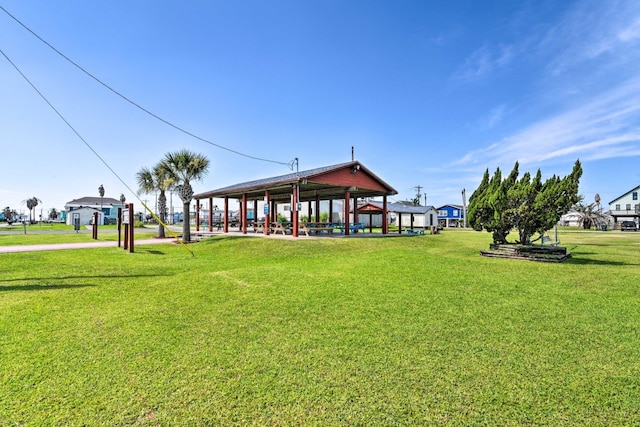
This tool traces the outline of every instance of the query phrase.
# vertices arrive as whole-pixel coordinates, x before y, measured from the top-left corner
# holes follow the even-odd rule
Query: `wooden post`
[[[383,197],[383,202],[382,223],[382,233],[386,235],[389,231],[388,222],[388,212],[387,197],[385,194]]]
[[[277,220],[277,205],[275,200],[271,200],[270,212],[271,218],[271,222],[275,223]]]
[[[253,213],[254,211],[254,217],[253,222],[254,220],[254,225],[255,227],[258,220],[258,199],[254,200]]]
[[[266,189],[265,194],[265,206],[267,209],[265,216],[263,235],[269,235],[270,233],[270,220],[271,214],[270,207],[271,203],[270,196],[270,191]]]
[[[402,213],[400,212],[398,212],[398,231],[400,235],[402,232]]]
[[[99,216],[98,212],[94,212],[93,216],[92,233],[92,238],[95,240],[97,240],[98,230],[98,220]]]
[[[117,216],[118,214],[117,221],[117,225],[118,243],[118,247],[121,247],[121,239],[122,219],[122,209],[120,206],[117,211]]]
[[[315,206],[315,222],[320,222],[320,199],[318,195],[316,195]],[[330,222],[330,219],[329,220]]]
[[[372,222],[372,212],[370,209],[369,214],[369,225],[370,233],[374,232],[372,231],[373,227]]]
[[[195,231],[198,232],[199,230],[200,220],[199,222],[200,216],[200,206],[199,199],[196,199],[195,216],[195,223],[196,221]]]
[[[132,253],[134,252],[134,222],[135,224],[133,212],[134,212],[134,207],[133,203],[129,203],[129,220],[131,224],[130,223],[129,230],[129,252]]]
[[[360,222],[359,221],[358,206],[357,200],[357,197],[353,197],[353,206],[354,214],[353,218],[354,218],[353,222],[356,223]],[[358,233],[358,229],[354,230],[354,233]]]
[[[333,223],[333,199],[330,199],[329,202],[329,222],[332,223]]]
[[[299,227],[298,220],[299,222],[299,213],[297,208],[298,204],[298,186],[294,184],[293,188],[292,219],[292,231],[293,237],[298,237]]]
[[[242,229],[242,234],[247,234],[247,194],[243,192],[242,199],[241,217]]]
[[[209,201],[209,212],[208,227],[208,231],[211,232],[213,231],[213,199],[211,196],[208,201]]]
[[[224,212],[223,225],[223,229],[224,233],[228,233],[228,229],[229,225],[228,223],[229,211],[229,201],[228,196],[225,196],[224,201]]]
[[[344,203],[344,234],[349,236],[350,232],[350,221],[349,216],[350,206],[350,193],[348,189],[346,192],[345,190]]]

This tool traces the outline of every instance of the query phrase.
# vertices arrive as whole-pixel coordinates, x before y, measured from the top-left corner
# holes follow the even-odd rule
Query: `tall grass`
[[[114,248],[1,255],[0,305],[0,425],[370,425],[481,424],[504,425],[543,424],[584,425],[637,424],[640,420],[640,301],[637,282],[639,234],[562,232],[561,240],[575,256],[561,265],[487,258],[478,255],[489,244],[488,234],[446,231],[434,236],[289,240],[219,236],[191,246],[196,257],[173,245],[138,246],[134,255]]]

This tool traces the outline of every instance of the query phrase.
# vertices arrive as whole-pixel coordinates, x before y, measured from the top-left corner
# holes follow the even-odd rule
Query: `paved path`
[[[112,247],[117,247],[117,241],[113,241],[103,242],[98,241],[94,242],[69,243],[51,244],[24,245],[6,246],[0,246],[0,253],[14,253],[23,252],[44,251],[57,250],[80,249],[89,248]],[[153,239],[134,241],[134,250],[138,245],[161,244],[173,243],[177,240],[170,238],[163,239]]]

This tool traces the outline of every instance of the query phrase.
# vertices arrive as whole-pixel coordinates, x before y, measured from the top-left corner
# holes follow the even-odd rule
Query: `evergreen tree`
[[[490,181],[487,169],[479,186],[469,200],[469,223],[477,231],[485,230],[492,233],[495,244],[507,243],[507,236],[512,229],[518,229],[518,243],[530,245],[532,236],[537,233],[542,234],[553,227],[565,213],[580,200],[578,194],[579,180],[582,174],[582,166],[577,160],[571,173],[562,179],[554,175],[543,183],[540,169],[532,180],[528,172],[518,181],[518,173],[519,165],[517,161],[513,169],[503,182],[499,167]]]

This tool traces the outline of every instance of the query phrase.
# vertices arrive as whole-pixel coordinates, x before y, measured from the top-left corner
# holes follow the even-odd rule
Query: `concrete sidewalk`
[[[96,248],[105,247],[117,247],[117,241],[101,242],[98,241],[94,242],[70,243],[48,244],[26,245],[4,246],[0,246],[0,253],[14,253],[40,251],[65,250],[74,249]],[[139,245],[164,244],[173,243],[177,241],[173,238],[167,238],[163,239],[151,239],[135,241],[134,244],[134,249]]]

